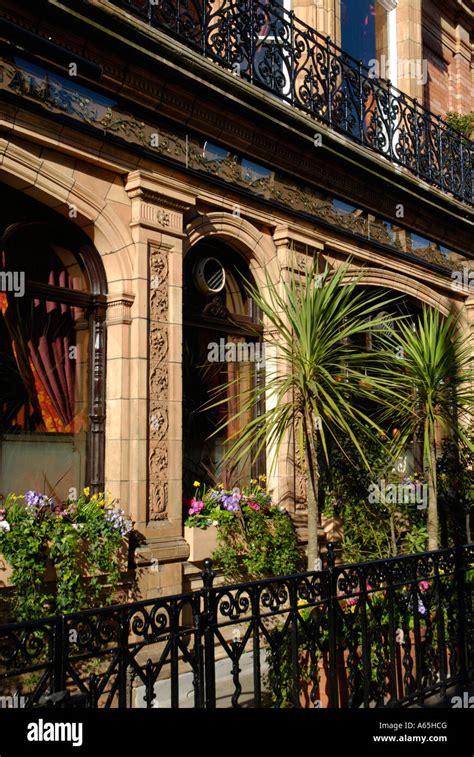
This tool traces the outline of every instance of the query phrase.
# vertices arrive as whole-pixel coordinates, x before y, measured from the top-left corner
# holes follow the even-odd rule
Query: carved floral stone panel
[[[150,246],[149,271],[150,276],[149,299],[150,326],[149,339],[149,395],[150,399],[149,422],[149,519],[157,521],[167,519],[168,499],[168,452],[167,443],[169,419],[168,414],[168,391],[169,387],[168,364],[168,347],[169,343],[168,324],[168,266],[167,251]]]

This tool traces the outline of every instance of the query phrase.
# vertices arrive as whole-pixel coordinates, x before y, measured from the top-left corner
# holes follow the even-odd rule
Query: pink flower
[[[200,501],[198,501],[193,497],[190,502],[191,507],[189,509],[189,515],[199,514],[202,510],[204,507],[204,502]]]
[[[251,507],[253,510],[258,511],[261,509],[259,504],[257,502],[253,501],[248,503],[249,507]]]
[[[358,602],[358,597],[352,597],[346,599],[346,605],[348,606],[352,606],[357,604]]]
[[[431,582],[424,580],[419,583],[419,587],[421,592],[426,592],[430,588]]]

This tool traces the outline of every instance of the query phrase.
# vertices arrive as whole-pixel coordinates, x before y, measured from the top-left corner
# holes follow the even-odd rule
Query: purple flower
[[[235,512],[239,510],[239,503],[238,499],[234,496],[227,496],[223,498],[222,504],[223,504],[225,509],[231,512]]]
[[[46,495],[30,490],[24,494],[24,498],[26,502],[29,507],[39,506],[40,507],[45,506],[50,504],[50,498]]]
[[[426,615],[426,608],[420,598],[418,601],[418,611],[420,615]]]
[[[110,524],[118,530],[119,530],[121,535],[124,536],[131,531],[132,525],[124,515],[124,511],[122,510],[118,511],[109,509],[106,513],[105,518]]]

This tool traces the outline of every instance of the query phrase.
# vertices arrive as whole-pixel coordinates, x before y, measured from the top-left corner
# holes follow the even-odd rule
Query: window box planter
[[[4,557],[0,554],[0,589],[11,587],[15,587],[11,579],[12,573],[12,569],[10,565]],[[53,563],[48,557],[46,564],[44,579],[45,582],[51,582],[56,581],[56,571]]]
[[[129,543],[128,538],[124,537],[121,542],[118,552],[118,567],[120,572],[123,573],[128,571],[128,559]],[[80,565],[81,569],[81,574],[86,578],[92,575],[88,569],[84,559],[82,560]],[[83,540],[83,554],[87,553],[88,548],[88,544],[87,540]],[[107,573],[101,570],[98,575],[106,575]]]
[[[210,557],[217,547],[217,542],[218,528],[215,526],[209,526],[205,528],[190,527],[184,526],[184,537],[190,547],[189,562],[201,562]]]
[[[0,554],[0,589],[14,586],[11,579],[12,573],[12,568],[4,556]],[[127,572],[128,568],[128,558],[129,544],[127,538],[123,538],[119,549],[118,558],[118,566],[121,573]],[[44,575],[44,581],[48,583],[57,581],[56,569],[52,560],[48,557],[46,563],[46,567]],[[81,574],[86,578],[90,577],[92,573],[86,568],[84,560],[81,564]],[[84,547],[83,552],[87,552],[87,542],[84,542]],[[106,572],[101,572],[100,575],[106,575]]]

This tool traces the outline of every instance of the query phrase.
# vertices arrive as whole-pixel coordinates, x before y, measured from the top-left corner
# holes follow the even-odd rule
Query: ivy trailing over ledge
[[[16,589],[12,597],[12,612],[15,620],[27,620],[57,614],[75,612],[107,602],[111,602],[120,579],[120,553],[124,546],[125,539],[132,529],[132,525],[107,492],[91,495],[86,488],[78,499],[70,498],[62,505],[46,495],[31,491],[22,495],[8,494],[0,509],[0,551],[11,568],[11,582]],[[103,577],[107,573],[106,585]]]

